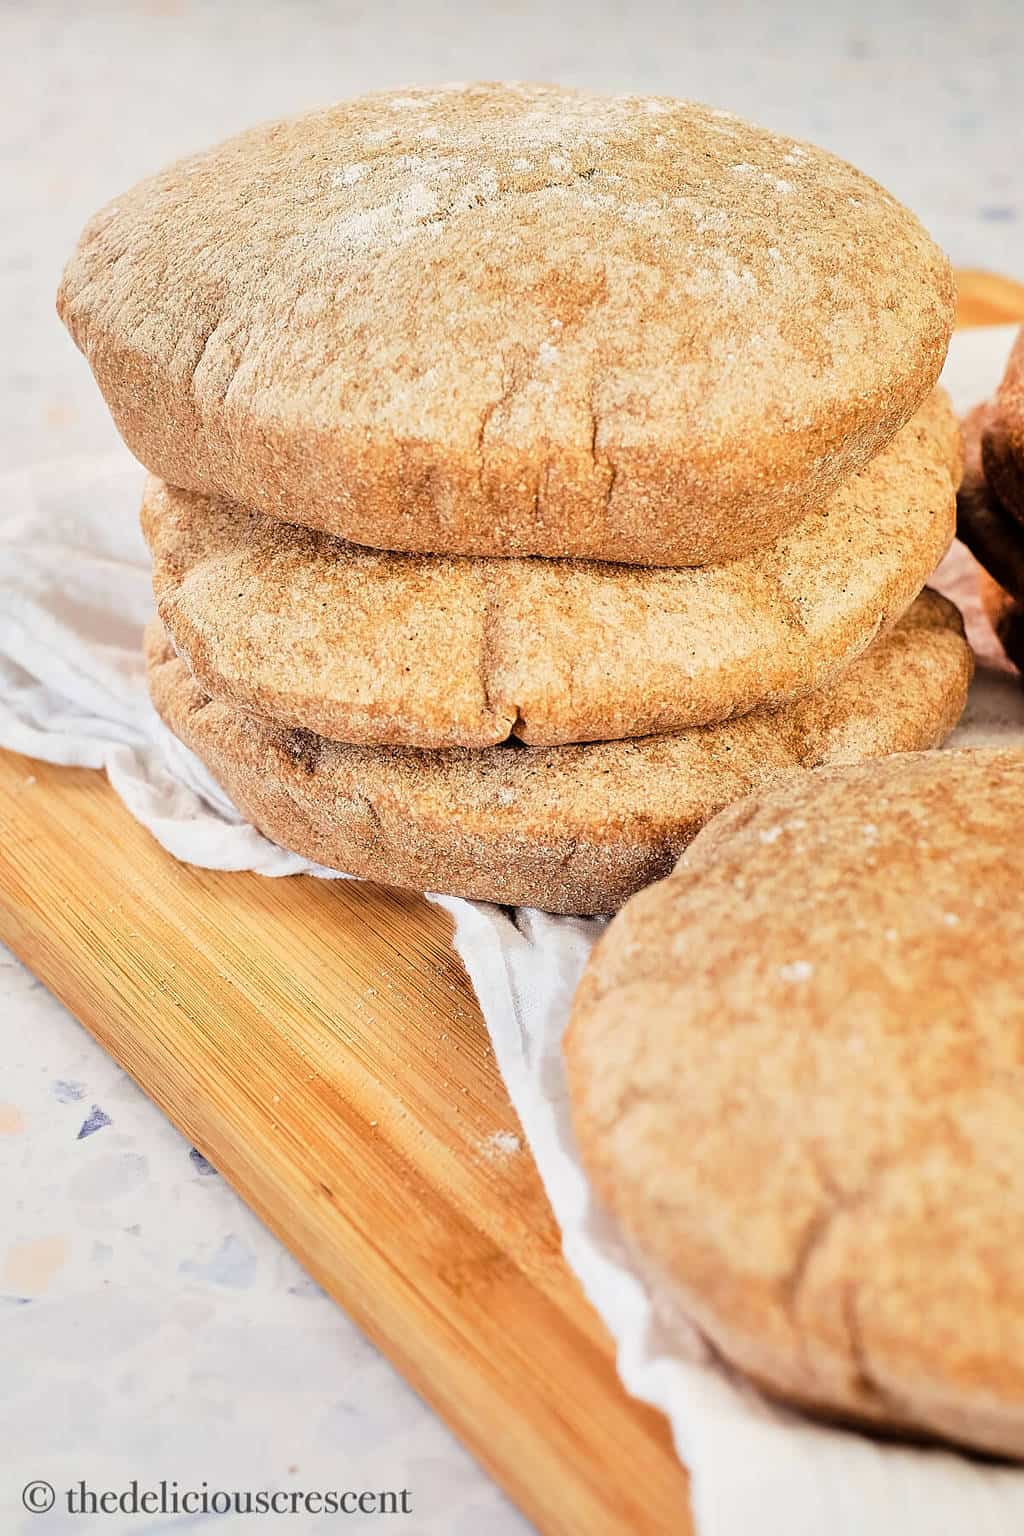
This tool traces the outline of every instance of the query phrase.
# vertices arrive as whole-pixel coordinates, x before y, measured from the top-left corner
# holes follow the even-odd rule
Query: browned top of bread
[[[469,554],[570,556],[675,566],[730,559],[770,541],[875,454],[913,412],[938,375],[954,319],[950,268],[913,216],[874,182],[829,154],[708,108],[668,98],[612,97],[542,85],[486,84],[377,94],[255,129],[172,166],[121,196],[91,219],[65,272],[57,304],[134,452],[162,479],[376,547]]]
[[[777,712],[758,711],[724,724],[640,740],[542,748],[512,746],[438,751],[341,745],[306,732],[274,727],[205,696],[156,624],[148,637],[148,672],[153,702],[171,730],[200,756],[243,812],[272,839],[324,864],[386,883],[579,914],[612,910],[648,881],[660,877],[707,818],[737,797],[813,766],[939,744],[957,721],[966,697],[973,661],[954,605],[926,590],[896,627],[827,688]]]
[[[1009,355],[1003,379],[984,420],[982,436],[982,454],[985,473],[992,490],[1005,511],[1024,526],[1024,327],[1019,332]]]
[[[959,431],[947,399],[937,391],[880,456],[842,484],[823,507],[765,549],[724,566],[669,570],[580,562],[381,554],[151,480],[143,505],[143,526],[154,558],[154,586],[160,617],[205,691],[263,717],[342,741],[431,747],[491,745],[513,735],[534,744],[613,739],[682,729],[805,695],[835,675],[903,613],[944,552],[953,531],[953,474],[959,473]]]
[[[697,838],[670,878],[632,900],[596,947],[575,1004],[565,1048],[580,1148],[599,1189],[634,1242],[657,1266],[722,1355],[780,1394],[840,1413],[945,1435],[994,1451],[1024,1455],[1024,1047],[1024,1002],[1013,957],[1024,951],[1019,851],[1024,830],[1024,752],[1004,749],[904,756],[865,766],[820,771],[731,807]]]

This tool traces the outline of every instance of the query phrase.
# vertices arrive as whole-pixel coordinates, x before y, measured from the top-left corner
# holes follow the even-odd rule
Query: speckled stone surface
[[[93,1523],[32,1516],[20,1507],[20,1489],[38,1477],[63,1490],[83,1478],[96,1490],[177,1478],[181,1487],[267,1490],[409,1489],[412,1515],[387,1522],[396,1529],[436,1536],[512,1536],[529,1528],[437,1418],[121,1070],[29,974],[0,948],[0,1360],[0,1531],[98,1529]],[[214,1521],[218,1531],[322,1531],[330,1521],[301,1514],[252,1521],[234,1515]],[[100,1522],[104,1532],[203,1528],[206,1521],[156,1522],[114,1514]]]
[[[257,121],[379,86],[495,75],[696,96],[830,148],[876,176],[916,211],[957,264],[1023,273],[1024,207],[1019,200],[1019,83],[1024,74],[1024,37],[1015,0],[938,9],[928,0],[865,0],[861,5],[644,3],[520,0],[474,6],[398,3],[388,6],[259,0],[245,9],[190,0],[114,0],[100,8],[42,0],[3,7],[4,77],[0,148],[5,174],[5,217],[0,226],[0,314],[7,366],[0,374],[0,448],[4,468],[109,450],[116,436],[86,367],[52,313],[59,271],[86,217],[106,198],[167,160]],[[17,1500],[25,1480],[85,1477],[116,1486],[133,1476],[287,1487],[375,1484],[413,1489],[415,1515],[393,1527],[456,1536],[511,1536],[527,1528],[441,1425],[64,1010],[0,951],[0,1528],[13,1533],[76,1528],[25,1514]],[[258,1529],[323,1530],[323,1518],[260,1520]],[[108,1516],[102,1530],[141,1532],[141,1518]],[[252,1530],[253,1522],[217,1520],[217,1531]]]

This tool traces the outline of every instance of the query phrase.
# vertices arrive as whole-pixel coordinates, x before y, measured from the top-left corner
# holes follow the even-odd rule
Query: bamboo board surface
[[[449,919],[415,895],[362,884],[209,872],[177,864],[133,821],[99,773],[51,767],[0,752],[0,937],[91,1031],[435,1408],[543,1533],[632,1536],[687,1530],[687,1481],[661,1416],[627,1397],[617,1379],[608,1338],[561,1258],[558,1232],[529,1157],[487,1155],[497,1133],[518,1131],[471,989],[450,943]],[[1024,320],[1024,287],[990,274],[961,274],[960,324]]]

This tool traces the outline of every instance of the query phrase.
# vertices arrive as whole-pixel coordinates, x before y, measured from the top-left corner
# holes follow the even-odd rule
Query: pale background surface
[[[8,3],[0,5],[0,156],[5,204],[0,229],[0,320],[7,363],[0,378],[0,469],[106,450],[117,440],[86,369],[52,314],[59,268],[86,216],[138,177],[249,122],[371,88],[442,79],[504,76],[693,95],[818,142],[854,161],[914,207],[956,262],[1024,276],[1024,196],[1020,166],[1024,40],[1018,0],[983,0],[972,7],[926,0],[738,4],[600,3],[384,4],[274,3]],[[0,950],[0,1528],[41,1532],[73,1528],[14,1510],[21,1484],[36,1476],[116,1487],[134,1476],[236,1487],[409,1486],[416,1514],[388,1524],[407,1531],[510,1536],[527,1528],[432,1415],[56,1002]],[[103,1531],[192,1530],[208,1522],[107,1518]],[[324,1522],[301,1517],[260,1521],[259,1529],[315,1530]]]

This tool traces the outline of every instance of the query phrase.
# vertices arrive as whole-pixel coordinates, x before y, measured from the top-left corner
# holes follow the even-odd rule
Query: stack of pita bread
[[[147,640],[151,694],[161,715],[263,832],[310,858],[364,878],[564,912],[606,912],[667,870],[706,820],[731,801],[815,767],[938,745],[961,713],[972,665],[957,612],[923,585],[952,538],[961,456],[958,426],[936,383],[953,325],[954,295],[949,266],[912,215],[867,177],[822,151],[689,102],[487,83],[373,96],[256,129],[170,167],[104,208],[88,225],[62,279],[58,309],[89,362],[125,440],[151,472],[143,508],[159,618]]]

